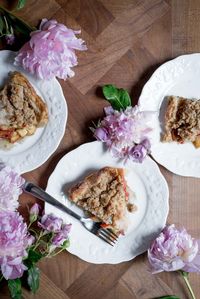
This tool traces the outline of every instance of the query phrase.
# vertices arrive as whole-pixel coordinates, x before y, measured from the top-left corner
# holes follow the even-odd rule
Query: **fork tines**
[[[118,238],[118,236],[109,229],[105,229],[101,228],[98,231],[98,235],[97,233],[98,237],[99,237],[110,245],[113,246],[114,246]]]

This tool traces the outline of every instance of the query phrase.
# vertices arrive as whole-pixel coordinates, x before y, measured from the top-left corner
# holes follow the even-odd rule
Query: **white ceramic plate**
[[[41,96],[48,106],[49,120],[45,127],[37,129],[35,134],[27,137],[10,148],[6,150],[1,144],[0,151],[0,160],[5,163],[15,168],[20,173],[24,173],[32,170],[38,167],[46,161],[49,157],[57,148],[64,134],[67,118],[67,111],[68,113],[66,102],[60,85],[56,79],[50,81],[40,80],[31,75],[20,68],[13,65],[14,59],[16,53],[11,51],[0,51],[0,88],[5,84],[9,71],[18,71],[24,74],[32,84],[39,96]]]
[[[130,225],[126,235],[119,238],[117,245],[112,247],[94,235],[89,232],[81,225],[79,221],[48,204],[45,204],[45,212],[50,213],[54,213],[58,216],[62,217],[66,222],[72,223],[71,239],[71,244],[68,250],[82,259],[89,262],[98,264],[105,263],[115,264],[132,259],[148,249],[150,243],[157,235],[165,225],[168,212],[168,186],[158,167],[155,162],[148,157],[142,164],[129,162],[125,165],[121,162],[111,156],[109,152],[105,150],[101,142],[95,142],[87,143],[70,152],[61,159],[49,179],[47,187],[47,192],[76,212],[83,214],[82,210],[78,208],[67,199],[66,192],[72,185],[80,180],[86,175],[93,171],[101,168],[105,166],[124,167],[127,171],[126,178],[129,186],[135,194],[135,203],[139,209],[134,213],[129,213]]]
[[[170,143],[162,143],[160,140],[160,136],[162,132],[162,127],[164,123],[164,113],[165,107],[164,98],[169,95],[173,95],[182,96],[188,98],[195,98],[200,99],[200,85],[199,81],[200,75],[200,53],[181,56],[164,64],[157,69],[143,88],[139,101],[142,110],[158,111],[158,114],[153,125],[154,131],[152,135],[152,155],[156,161],[174,173],[180,175],[185,176],[200,177],[200,149],[195,148],[192,143],[178,144],[174,142]]]

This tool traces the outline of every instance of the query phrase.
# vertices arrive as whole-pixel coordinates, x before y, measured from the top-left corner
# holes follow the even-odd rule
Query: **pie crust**
[[[105,167],[95,172],[86,177],[84,180],[72,187],[69,191],[69,199],[77,205],[85,210],[89,212],[94,216],[93,220],[100,221],[102,222],[104,227],[108,227],[112,229],[116,232],[122,232],[122,224],[125,220],[127,209],[133,212],[137,208],[132,204],[128,203],[129,195],[127,189],[127,184],[125,180],[124,174],[124,170],[121,168]]]
[[[13,72],[9,74],[9,79],[8,81],[0,92],[0,138],[7,139],[10,143],[14,143],[28,135],[33,135],[38,127],[43,126],[48,122],[48,112],[46,104],[43,101],[38,95],[28,80],[25,76],[18,72]]]
[[[200,100],[192,99],[187,99],[182,97],[174,96],[169,96],[168,99],[168,103],[165,115],[165,132],[162,141],[166,142],[170,142],[175,141],[179,143],[192,142],[196,148],[200,147]]]

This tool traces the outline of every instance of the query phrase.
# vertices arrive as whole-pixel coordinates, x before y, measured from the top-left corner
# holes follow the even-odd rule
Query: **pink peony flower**
[[[133,141],[132,129],[134,125],[134,121],[131,117],[127,117],[124,112],[121,112],[115,111],[111,114],[108,114],[102,121],[100,127],[101,128],[108,132],[108,139],[105,141],[109,140],[109,144],[110,143],[116,146],[117,144],[122,143]],[[99,128],[95,129],[98,130],[98,129]]]
[[[34,240],[34,238],[28,234],[27,225],[23,222],[23,218],[19,214],[18,212],[8,211],[0,212],[0,261],[1,271],[3,275],[6,279],[14,279],[22,276],[24,271],[26,268],[23,262],[23,258],[27,256],[27,250],[26,252],[27,247],[31,245]]]
[[[153,273],[156,273],[164,271],[171,271],[182,270],[188,272],[200,272],[200,253],[199,242],[190,236],[185,229],[177,229],[174,225],[170,225],[165,227],[161,233],[152,244],[148,252],[148,258],[151,265],[153,269]]]
[[[56,233],[61,231],[61,226],[62,228],[63,221],[62,219],[57,217],[52,214],[46,215],[47,214],[43,215],[40,221],[39,223],[38,221],[38,226],[43,229],[49,232],[53,232]]]
[[[95,129],[94,133],[94,137],[98,140],[104,142],[109,149],[110,149],[113,156],[124,160],[130,159],[136,162],[142,162],[146,156],[149,152],[150,147],[150,143],[146,136],[147,136],[151,129],[149,126],[151,122],[154,113],[150,112],[140,112],[138,106],[125,108],[125,110],[120,112],[115,110],[110,106],[104,108],[104,110],[106,115],[101,122],[99,127]]]
[[[27,271],[27,267],[23,264],[22,260],[22,256],[21,258],[20,256],[15,258],[9,257],[5,258],[5,256],[1,261],[1,271],[5,279],[14,279],[22,277],[23,274],[26,269]]]
[[[59,23],[55,20],[51,20],[43,19],[38,30],[31,33],[31,37],[30,41],[25,44],[20,50],[18,54],[15,59],[15,64],[20,65],[26,70],[32,73],[37,75],[40,79],[50,79],[56,76],[59,78],[64,79],[74,76],[74,72],[70,69],[78,64],[76,55],[74,50],[78,50],[82,51],[88,49],[84,44],[84,40],[76,38],[76,34],[80,34],[81,31],[75,31],[66,27],[65,25]]]
[[[25,180],[18,174],[12,169],[8,166],[6,166],[2,164],[0,164],[0,211],[6,210],[7,211],[13,211],[17,209],[19,204],[18,202],[18,198],[19,196],[22,192],[22,185],[24,184]]]

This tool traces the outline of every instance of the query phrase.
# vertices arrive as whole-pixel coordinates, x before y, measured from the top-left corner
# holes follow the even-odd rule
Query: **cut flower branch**
[[[52,214],[41,214],[41,209],[38,204],[34,204],[29,211],[29,221],[28,225],[25,223],[23,218],[16,209],[17,209],[19,204],[18,200],[18,196],[22,193],[23,189],[24,179],[8,166],[1,164],[0,167],[0,247],[0,280],[6,280],[9,288],[10,292],[12,298],[21,298],[21,289],[22,283],[26,280],[29,287],[32,292],[35,293],[39,287],[39,270],[36,264],[41,258],[54,256],[64,250],[69,246],[69,235],[71,227],[71,224],[64,223],[62,219]]]

